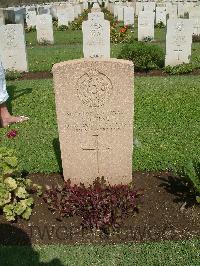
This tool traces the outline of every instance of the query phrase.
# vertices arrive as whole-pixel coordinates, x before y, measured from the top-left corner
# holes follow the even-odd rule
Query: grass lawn
[[[200,248],[200,240],[192,240],[188,241],[170,242],[139,244],[104,245],[106,246],[95,245],[97,246],[86,245],[74,246],[56,245],[28,247],[19,247],[14,246],[6,247],[0,246],[0,265],[7,266],[27,266],[50,265],[54,266],[69,265],[103,265],[107,266],[126,265],[131,265],[142,266],[146,265],[151,266],[172,266],[176,265],[193,266],[199,266],[200,264],[199,258]]]
[[[144,77],[135,79],[135,129],[134,136],[135,140],[134,159],[134,170],[162,170],[174,168],[184,165],[186,161],[200,155],[200,150],[199,145],[200,137],[199,133],[200,127],[200,121],[199,117],[200,109],[200,80],[198,76],[182,77]],[[10,147],[16,149],[17,154],[21,161],[21,165],[23,169],[29,172],[58,172],[60,163],[59,147],[52,80],[29,80],[25,81],[19,81],[9,82],[8,91],[11,97],[11,105],[9,102],[9,107],[14,114],[24,114],[30,116],[30,121],[23,124],[13,125],[11,128],[17,129],[19,135],[14,139],[7,139],[6,132],[10,129],[2,129],[0,132],[0,141],[2,146]]]

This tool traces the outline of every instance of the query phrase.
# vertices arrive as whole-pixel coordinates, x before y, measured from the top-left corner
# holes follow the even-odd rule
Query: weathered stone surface
[[[166,24],[166,17],[167,13],[166,11],[166,7],[156,7],[156,24],[160,23],[161,21],[165,26]]]
[[[192,38],[193,26],[192,21],[191,21],[187,19],[169,19],[167,23],[166,45],[166,51],[165,66],[169,65],[173,66],[184,63],[189,63],[190,61],[191,52]]]
[[[7,24],[9,25],[4,25],[0,27],[0,53],[2,60],[5,69],[14,70],[22,72],[24,71],[28,71],[27,59],[26,52],[25,39],[24,34],[24,30],[21,24]]]
[[[37,39],[38,43],[44,43],[53,44],[54,42],[53,30],[52,17],[53,16],[49,15],[43,14],[45,15],[38,15],[36,19],[36,25],[37,35]]]
[[[33,27],[37,26],[36,25],[36,20],[37,14],[36,16],[36,11],[27,11],[26,16],[26,20],[27,26],[28,28]]]
[[[139,13],[138,20],[138,41],[142,41],[146,38],[151,37],[149,38],[154,39],[154,13],[152,12],[143,11]]]
[[[68,26],[69,19],[68,14],[68,12],[66,8],[65,9],[59,10],[57,12],[58,22],[58,26],[63,26],[61,25]]]
[[[108,58],[110,57],[110,22],[106,20],[102,20],[101,15],[100,17],[94,20],[90,20],[82,22],[83,40],[83,49],[84,57],[87,58],[101,57]]]
[[[133,26],[134,24],[134,8],[132,7],[124,7],[124,25],[129,25]]]
[[[73,183],[80,183],[91,184],[95,178],[104,176],[110,184],[129,183],[132,179],[132,162],[133,140],[133,81],[134,77],[133,68],[133,63],[128,61],[113,59],[82,59],[78,60],[69,61],[54,65],[53,72],[57,117],[62,160],[63,171],[65,180],[70,178]]]

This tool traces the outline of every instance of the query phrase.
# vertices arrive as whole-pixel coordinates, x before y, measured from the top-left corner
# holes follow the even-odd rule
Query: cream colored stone
[[[60,63],[54,65],[53,70],[54,83],[56,106],[63,171],[65,180],[70,178],[73,183],[80,183],[91,184],[95,178],[104,176],[107,181],[112,184],[129,183],[132,179],[132,162],[133,140],[133,81],[134,77],[133,62],[115,59],[81,59]]]
[[[36,21],[37,39],[38,43],[46,43],[53,44],[54,42],[53,30],[52,17],[53,16],[49,15],[43,14],[45,15],[37,15],[36,20]]]
[[[25,41],[24,30],[21,24],[8,24],[0,27],[0,55],[5,69],[10,70],[15,70],[21,72],[27,72],[28,70],[27,58]]]

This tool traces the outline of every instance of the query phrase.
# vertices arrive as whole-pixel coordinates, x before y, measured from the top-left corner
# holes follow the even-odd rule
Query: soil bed
[[[47,206],[41,198],[36,198],[35,205],[30,221],[25,221],[20,219],[14,223],[8,223],[2,215],[0,215],[0,244],[20,245],[43,244],[71,244],[82,243],[87,244],[112,243],[147,242],[169,240],[176,240],[200,237],[200,206],[196,204],[194,199],[189,192],[181,183],[179,178],[174,176],[170,172],[154,173],[142,173],[138,172],[134,174],[134,180],[136,188],[144,190],[144,202],[134,217],[130,217],[126,219],[120,229],[112,233],[108,236],[99,232],[85,231],[81,230],[81,217],[64,218],[62,222],[56,220],[56,217],[49,211]],[[62,184],[63,182],[61,175],[57,174],[46,175],[38,174],[33,174],[29,176],[33,181],[43,185]]]
[[[37,71],[39,72],[32,72],[22,73],[22,76],[16,79],[19,80],[26,80],[43,79],[52,79],[53,77],[52,73],[47,71],[41,72]],[[175,75],[170,75],[166,73],[161,70],[151,70],[153,71],[145,72],[137,72],[137,71],[133,74],[137,77],[141,77],[145,76],[152,77],[157,76],[164,77],[169,76],[173,76]],[[181,76],[187,76],[196,75],[200,75],[200,69],[197,69],[190,73],[186,74],[182,74]]]

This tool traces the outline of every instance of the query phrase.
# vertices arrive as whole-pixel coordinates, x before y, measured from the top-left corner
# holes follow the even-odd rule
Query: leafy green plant
[[[192,37],[192,42],[200,42],[200,34],[198,35],[193,34]]]
[[[58,26],[58,19],[57,18],[53,18],[53,26],[57,28]]]
[[[49,187],[48,186],[44,195],[44,200],[48,205],[50,210],[58,215],[57,217],[60,221],[64,217],[77,216],[82,217],[82,224],[83,228],[97,229],[106,232],[119,226],[123,223],[124,218],[135,213],[141,200],[143,194],[135,189],[132,184],[128,185],[113,185],[115,186],[107,185],[103,177],[95,180],[93,184],[86,188],[84,184],[76,185],[72,185],[70,181],[65,182],[64,186]]]
[[[26,27],[25,30],[26,33],[33,32],[37,31],[36,30],[36,26],[32,26],[30,27]]]
[[[186,184],[186,185],[190,187],[195,196],[198,203],[200,203],[200,161],[197,159],[196,159],[192,161],[191,160],[187,162],[187,164],[183,167],[182,168],[179,172]]]
[[[175,66],[167,66],[164,68],[164,72],[169,74],[171,75],[175,75],[186,74],[191,73],[194,69],[193,64],[191,63],[182,63],[184,64],[180,64]]]
[[[68,26],[66,25],[62,25],[56,28],[58,29],[56,30],[60,31],[64,31],[68,30]]]
[[[88,16],[89,11],[90,12],[89,8],[88,10],[86,10],[77,18],[72,22],[69,24],[69,29],[72,30],[80,30],[82,29],[82,25],[83,21],[87,20]]]
[[[15,70],[6,70],[6,79],[9,80],[14,80],[18,79],[22,77],[22,74],[19,72]]]
[[[161,28],[159,29],[164,28],[166,27],[164,23],[161,21],[155,25],[155,28]]]
[[[148,36],[142,39],[144,40],[141,41],[146,42],[150,42],[154,39],[150,36]]]
[[[128,28],[127,26],[121,27],[113,27],[115,26],[111,27],[110,38],[112,43],[116,43],[114,44],[121,43],[126,43],[130,41],[131,37],[130,32],[129,34]]]
[[[131,42],[123,45],[123,46],[118,56],[118,58],[123,59],[125,59],[133,61],[134,63],[135,70],[142,71],[147,71],[153,69],[158,69],[163,67],[164,65],[164,59],[165,57],[164,52],[162,48],[154,44],[142,42],[132,41],[131,39]]]
[[[24,219],[28,220],[31,214],[34,201],[30,194],[37,193],[38,196],[42,194],[42,188],[36,184],[33,184],[30,179],[22,178],[18,166],[18,161],[15,155],[13,150],[9,150],[5,148],[0,148],[0,210],[2,210],[5,216],[8,221],[14,221],[18,216]]]

